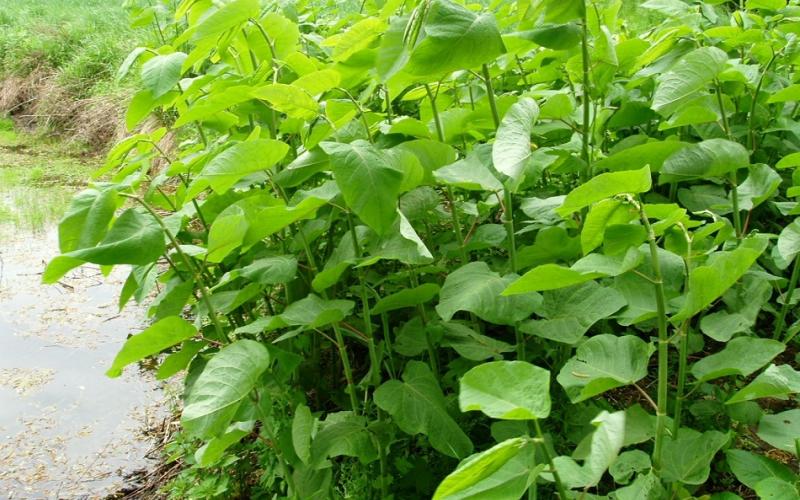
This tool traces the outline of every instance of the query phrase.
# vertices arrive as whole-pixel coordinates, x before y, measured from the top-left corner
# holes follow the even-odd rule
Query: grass
[[[74,152],[55,142],[25,134],[16,133],[10,120],[0,118],[0,225],[9,225],[16,229],[40,232],[58,220],[66,210],[75,191],[84,185],[96,165],[84,159],[74,156]]]
[[[0,75],[24,76],[41,69],[56,70],[59,84],[71,89],[77,97],[86,97],[98,91],[107,92],[107,82],[112,80],[119,63],[135,45],[141,34],[132,28],[122,1],[117,0],[25,0],[5,3],[0,13]]]

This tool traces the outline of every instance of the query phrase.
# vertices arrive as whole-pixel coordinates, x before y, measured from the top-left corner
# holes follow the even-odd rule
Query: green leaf
[[[49,284],[55,283],[71,269],[87,262],[103,265],[113,265],[120,264],[143,265],[152,263],[162,255],[165,249],[164,236],[160,226],[150,214],[143,214],[134,209],[128,209],[119,216],[103,239],[97,246],[74,250],[57,257],[50,262],[45,270],[43,277],[43,282]]]
[[[668,439],[664,441],[662,456],[663,469],[661,478],[666,481],[695,485],[700,485],[707,481],[710,471],[710,465],[715,455],[730,440],[729,435],[714,431],[700,433],[691,429],[681,428],[677,439]]]
[[[305,464],[309,464],[312,458],[311,451],[311,445],[316,421],[307,405],[299,404],[295,410],[292,422],[292,428],[291,432],[292,436],[293,449],[300,460]]]
[[[581,32],[580,27],[573,23],[567,24],[553,24],[541,26],[534,29],[510,33],[504,36],[531,41],[543,47],[558,50],[567,50],[572,48],[580,43],[581,37]]]
[[[497,339],[479,334],[467,326],[460,323],[452,322],[447,322],[439,324],[428,324],[428,331],[437,332],[437,326],[441,326],[442,329],[440,346],[449,347],[453,349],[461,356],[469,360],[476,361],[483,361],[489,358],[501,358],[503,353],[510,352],[514,350],[513,346]]]
[[[585,3],[579,0],[544,0],[540,3],[545,7],[545,21],[561,23],[571,21],[582,17],[585,13]]]
[[[454,500],[483,498],[500,499],[520,498],[543,466],[534,467],[534,446],[527,438],[513,438],[504,441],[483,452],[472,455],[460,463],[458,467],[441,482],[433,496],[433,500]]]
[[[764,238],[752,237],[743,240],[739,247],[734,250],[712,254],[704,265],[697,267],[690,272],[689,279],[688,293],[681,309],[669,320],[675,323],[690,318],[710,305],[739,280],[750,268],[767,247],[768,240]]]
[[[787,263],[791,263],[800,252],[800,219],[796,219],[784,227],[779,235],[776,247],[778,253],[783,260]]]
[[[633,483],[629,486],[622,488],[616,490],[612,493],[614,500],[661,500],[667,495],[661,481],[652,471],[645,475],[640,474]]]
[[[679,150],[668,158],[662,165],[659,180],[660,184],[704,178],[721,177],[741,168],[747,167],[750,163],[748,151],[741,144],[724,139],[711,139],[687,146]]]
[[[495,361],[476,366],[463,375],[460,380],[459,406],[462,412],[478,410],[492,418],[508,420],[530,420],[548,418],[551,404],[549,393],[550,371],[523,361]]]
[[[363,222],[379,234],[383,234],[392,228],[397,215],[397,203],[404,174],[390,164],[386,155],[371,144],[361,139],[348,144],[326,142],[320,145],[330,157],[331,166],[338,185],[347,204]]]
[[[202,468],[208,467],[214,465],[225,455],[225,451],[231,446],[237,443],[243,438],[252,432],[254,425],[253,421],[239,422],[231,424],[225,432],[221,436],[212,438],[195,452],[194,458],[198,466]]]
[[[340,321],[352,312],[354,305],[353,301],[345,300],[326,300],[322,299],[316,295],[312,294],[305,298],[292,303],[287,306],[280,318],[288,325],[303,326],[309,329],[319,328],[326,325]]]
[[[427,436],[433,448],[446,455],[457,458],[465,457],[471,453],[473,449],[471,441],[447,412],[445,400],[436,378],[424,363],[417,361],[409,361],[406,367],[401,380],[391,380],[380,386],[374,393],[374,400],[377,405],[391,415],[398,427],[409,435],[423,434]]]
[[[725,67],[728,60],[727,54],[719,48],[713,47],[701,47],[681,57],[671,69],[657,78],[658,84],[654,94],[652,108],[665,116],[671,114],[688,100],[696,97],[698,92],[704,90]]]
[[[609,472],[612,476],[617,484],[627,484],[633,476],[633,475],[649,471],[652,465],[649,455],[643,451],[637,449],[621,453],[609,468]]]
[[[588,488],[596,486],[601,480],[606,470],[614,463],[624,443],[625,429],[625,412],[621,411],[613,413],[603,411],[593,419],[592,424],[597,427],[592,434],[589,453],[582,466],[577,464],[573,458],[564,456],[556,457],[553,461],[555,468],[559,473],[561,480],[570,488]]]
[[[575,345],[596,322],[610,316],[628,303],[621,294],[612,288],[606,288],[594,282],[590,282],[558,290],[545,292],[542,306],[537,309],[537,314],[545,319],[529,320],[519,326],[521,331],[546,339]]]
[[[274,177],[274,181],[279,185],[285,188],[289,188],[298,186],[316,174],[329,168],[329,157],[320,149],[313,149],[302,153],[277,174]]]
[[[771,364],[765,371],[760,374],[746,386],[733,395],[730,399],[726,401],[726,404],[734,404],[739,402],[768,397],[773,398],[782,398],[788,395],[800,393],[800,373],[789,365],[777,365]]]
[[[141,75],[142,82],[144,86],[150,93],[153,99],[158,99],[174,88],[180,80],[182,73],[182,67],[187,58],[187,54],[180,52],[176,52],[166,55],[159,55],[154,57],[149,60],[142,66]]]
[[[220,194],[230,189],[234,184],[247,175],[269,169],[286,156],[289,149],[288,145],[280,141],[269,139],[257,139],[235,144],[214,157],[203,169],[193,185],[199,185],[199,181],[206,181],[214,191]],[[194,189],[190,188],[190,193],[194,193]]]
[[[307,91],[297,86],[278,83],[275,83],[258,88],[252,94],[258,98],[266,101],[276,110],[287,115],[289,117],[309,121],[315,119],[318,115],[320,111],[318,103]]]
[[[370,46],[383,32],[386,28],[384,21],[378,18],[372,17],[368,17],[354,24],[343,33],[332,36],[323,43],[323,46],[334,47],[331,56],[333,61],[340,62],[345,61],[358,52]]]
[[[792,84],[785,88],[774,93],[770,95],[767,101],[769,103],[776,103],[792,101],[800,101],[800,84]]]
[[[481,161],[478,155],[471,155],[466,158],[438,169],[433,172],[434,178],[441,183],[472,191],[488,191],[497,192],[502,191],[503,185]]]
[[[756,485],[754,489],[760,500],[778,500],[791,499],[800,497],[800,493],[792,482],[788,482],[777,478],[767,478]]]
[[[649,359],[654,351],[653,345],[633,336],[625,336],[619,337],[607,334],[602,334],[590,338],[578,346],[575,356],[566,363],[556,379],[564,388],[573,404],[615,388],[633,384],[647,375]]]
[[[633,206],[629,204],[625,204],[618,200],[614,199],[608,199],[600,201],[593,205],[586,217],[580,236],[582,250],[585,256],[593,250],[603,244],[605,233],[608,226],[626,224],[637,217],[638,214]]]
[[[457,311],[467,311],[473,313],[482,319],[491,323],[511,325],[528,317],[533,311],[538,301],[538,297],[534,295],[518,297],[505,297],[500,294],[518,277],[513,274],[502,276],[494,272],[483,262],[472,262],[461,267],[448,275],[440,292],[440,300],[435,310],[443,320],[449,321]]]
[[[738,480],[748,488],[755,489],[757,484],[765,479],[774,478],[789,482],[794,482],[796,478],[795,474],[788,467],[781,463],[771,459],[765,456],[737,449],[732,449],[725,452],[727,463]]]
[[[248,230],[247,218],[244,210],[240,206],[232,205],[216,218],[213,222],[209,230],[207,248],[207,262],[219,263],[232,251],[242,245]]]
[[[414,288],[406,289],[391,295],[381,298],[370,311],[373,316],[394,310],[413,307],[430,301],[439,293],[440,287],[433,283],[426,283]]]
[[[566,197],[563,204],[555,211],[562,216],[566,216],[583,208],[591,205],[601,200],[625,193],[635,194],[649,191],[652,184],[651,174],[648,166],[638,170],[632,170],[617,172],[605,173],[594,177],[573,190]]]
[[[258,18],[260,7],[258,0],[234,0],[226,4],[208,16],[204,17],[194,28],[192,34],[192,40],[196,41],[211,37],[215,37],[246,22],[250,18]]]
[[[209,344],[204,341],[185,341],[182,346],[181,349],[166,356],[164,360],[159,367],[156,376],[157,380],[164,380],[172,376],[185,369],[196,355],[201,350]]]
[[[128,338],[116,356],[110,369],[106,372],[107,376],[114,378],[120,376],[124,367],[150,356],[154,355],[187,339],[193,337],[196,333],[194,326],[178,316],[170,316],[159,321],[138,334]]]
[[[749,211],[766,201],[773,196],[778,189],[782,181],[781,176],[774,170],[767,165],[759,164],[750,167],[748,177],[743,183],[738,186],[737,193],[739,204],[739,209]]]
[[[492,158],[495,168],[500,172],[508,176],[516,183],[520,181],[526,165],[532,154],[532,149],[530,141],[533,126],[539,114],[539,108],[535,100],[527,97],[523,97],[509,108],[502,120],[496,132],[496,138],[492,148]]]
[[[775,414],[763,415],[759,423],[757,436],[772,446],[781,450],[792,453],[797,453],[796,441],[800,436],[800,409],[794,409]]]
[[[107,188],[103,189],[89,188],[75,195],[71,201],[69,207],[59,223],[58,231],[59,235],[59,248],[62,253],[66,253],[75,250],[94,246],[101,240],[106,233],[117,206],[118,195],[114,189]]]
[[[230,423],[242,402],[257,387],[260,376],[269,367],[270,357],[266,347],[261,343],[250,340],[238,340],[222,349],[210,359],[190,388],[186,397],[181,422],[185,430],[191,435],[203,438],[216,437],[223,433]]]
[[[412,75],[424,77],[434,81],[453,71],[473,68],[492,61],[506,51],[494,16],[489,13],[477,14],[463,6],[447,0],[434,0],[430,5],[416,45],[414,46],[405,70]]]
[[[325,459],[343,456],[357,457],[363,465],[378,459],[378,453],[374,445],[364,417],[355,415],[350,412],[330,413],[324,422],[320,422],[320,428],[313,440],[311,450],[311,466],[315,468],[323,468]]]
[[[665,160],[673,154],[687,146],[687,143],[678,141],[655,141],[630,147],[614,153],[606,158],[596,162],[592,167],[598,171],[622,171],[640,168],[643,166],[648,165],[653,172],[659,172]]]
[[[785,345],[777,340],[749,337],[737,337],[727,343],[723,350],[698,361],[692,366],[691,373],[699,381],[703,382],[726,376],[735,375],[746,377],[768,363],[785,349]]]

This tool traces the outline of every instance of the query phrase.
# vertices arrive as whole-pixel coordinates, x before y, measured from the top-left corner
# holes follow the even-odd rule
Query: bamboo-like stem
[[[499,127],[500,121],[495,96],[488,65],[484,64],[482,66],[482,72],[485,88],[486,86],[487,97],[489,104],[495,127]]]
[[[682,323],[678,333],[680,337],[679,346],[679,358],[678,379],[676,389],[675,404],[672,433],[673,438],[677,439],[681,423],[683,403],[686,398],[684,394],[688,368],[688,330],[690,321],[688,319]],[[685,261],[686,273],[686,286],[688,290],[689,278],[692,266],[691,262],[692,258],[692,240],[691,236],[684,226],[680,223],[680,227],[684,234],[687,244],[687,249]]]
[[[566,493],[566,490],[555,467],[552,456],[547,448],[541,428],[537,419],[534,419],[533,422],[540,446],[550,468],[550,470],[557,488],[560,500],[565,500],[569,498]]]
[[[217,316],[217,312],[212,303],[208,294],[208,288],[200,271],[196,268],[188,257],[181,248],[179,243],[175,237],[166,226],[161,218],[157,213],[145,200],[138,196],[121,193],[119,195],[132,199],[140,204],[156,221],[164,232],[184,264],[192,275],[199,288],[204,303],[208,311],[211,320],[217,334],[220,339],[230,341]]]
[[[582,23],[581,43],[582,53],[582,94],[583,121],[581,131],[582,138],[581,143],[581,157],[585,164],[585,168],[581,173],[581,181],[584,182],[590,177],[591,167],[589,148],[590,140],[590,109],[589,105],[590,101],[591,86],[590,75],[590,59],[588,43],[588,21],[586,11],[585,1],[584,4]]]
[[[734,227],[737,239],[742,239],[742,230],[741,215],[739,210],[738,189],[738,183],[736,171],[735,170],[730,174],[732,206]],[[720,83],[715,80],[716,95],[718,105],[722,119],[722,126],[729,140],[733,140],[733,138],[723,103]]]
[[[663,281],[659,259],[655,233],[650,224],[643,204],[640,199],[639,204],[640,217],[647,233],[654,275],[653,279],[656,297],[658,333],[658,376],[655,444],[653,454],[653,466],[656,472],[660,472],[662,463],[661,459],[664,439],[666,432],[667,403],[668,393],[668,350],[669,340],[667,334],[666,302]]]

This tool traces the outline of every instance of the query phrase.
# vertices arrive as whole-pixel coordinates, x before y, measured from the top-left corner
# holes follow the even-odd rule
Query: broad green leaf
[[[663,466],[662,477],[665,481],[676,482],[693,485],[699,485],[705,483],[709,477],[711,463],[715,455],[730,439],[729,435],[716,431],[709,431],[702,433],[690,429],[682,428],[677,439],[667,439],[663,445],[662,460]]]
[[[459,406],[462,412],[479,410],[491,418],[507,420],[530,420],[548,418],[551,404],[549,393],[550,371],[523,361],[494,361],[479,365],[471,369],[460,378]]]
[[[483,452],[472,455],[461,462],[458,467],[441,482],[433,496],[433,500],[454,500],[483,498],[492,499],[520,498],[543,466],[535,467],[534,447],[530,440],[523,438],[512,438],[498,444]]]
[[[511,284],[503,291],[503,295],[509,295],[539,291],[553,290],[572,286],[606,276],[617,276],[629,271],[639,265],[642,260],[642,254],[635,248],[629,248],[625,254],[609,256],[596,253],[590,254],[576,262],[572,267],[568,268],[554,264],[547,264],[541,265],[527,272],[520,278]]]
[[[786,500],[800,497],[800,493],[792,481],[785,481],[774,477],[765,479],[757,484],[754,489],[760,500]]]
[[[770,95],[767,102],[770,103],[775,103],[793,101],[800,101],[800,84],[792,84],[785,88]]]
[[[649,359],[654,351],[653,345],[633,336],[625,336],[619,337],[607,334],[602,334],[590,338],[578,346],[575,356],[566,363],[556,379],[564,388],[572,403],[577,403],[614,388],[634,384],[647,375]]]
[[[345,61],[358,52],[368,47],[382,34],[386,27],[384,21],[378,18],[368,17],[359,21],[342,33],[334,35],[323,42],[323,46],[334,47],[331,56],[333,61],[339,62]]]
[[[198,466],[202,468],[214,465],[225,455],[225,451],[231,446],[237,443],[243,438],[252,432],[254,425],[253,421],[232,423],[228,428],[221,436],[212,438],[195,452],[194,457]]]
[[[597,321],[609,317],[628,303],[621,294],[612,288],[607,288],[593,282],[589,282],[571,287],[545,292],[542,306],[537,309],[537,314],[543,318],[527,321],[520,325],[520,331],[546,339],[575,345]]]
[[[727,343],[722,351],[706,357],[696,362],[691,369],[692,375],[702,382],[726,376],[736,375],[746,377],[768,363],[785,349],[785,345],[777,340],[749,337],[737,337]]]
[[[781,450],[792,453],[797,453],[796,441],[800,436],[800,409],[792,409],[776,414],[763,415],[759,423],[757,436],[772,446]]]
[[[160,226],[150,214],[143,214],[134,209],[128,209],[119,216],[101,242],[96,246],[75,250],[56,257],[48,264],[43,276],[43,282],[49,284],[55,283],[70,270],[86,262],[103,265],[129,264],[134,265],[144,265],[152,263],[162,255],[165,249],[164,236]]]
[[[406,366],[401,380],[391,380],[380,386],[374,393],[374,401],[382,409],[391,415],[398,427],[409,435],[423,434],[427,436],[433,448],[446,455],[457,458],[465,457],[473,451],[472,443],[447,411],[444,397],[436,379],[426,364],[418,361],[410,361]]]
[[[208,343],[204,341],[185,341],[179,351],[169,354],[160,365],[156,374],[157,380],[164,380],[171,377],[181,371],[187,368],[192,360]]]
[[[518,277],[513,274],[502,276],[494,272],[484,262],[472,262],[461,267],[448,275],[440,292],[440,300],[435,310],[443,320],[448,321],[459,311],[467,311],[473,313],[482,319],[491,323],[511,325],[528,317],[533,311],[539,301],[538,296],[532,295],[517,297],[505,297],[500,294]]]
[[[563,204],[555,211],[562,216],[566,216],[583,208],[591,205],[601,200],[625,193],[635,194],[650,191],[652,183],[651,175],[649,167],[645,167],[638,170],[630,170],[618,172],[605,173],[594,177],[570,192],[565,199]]]
[[[652,108],[663,115],[670,115],[689,99],[695,98],[698,92],[704,90],[726,66],[728,59],[727,54],[719,48],[713,47],[701,47],[680,58],[672,68],[657,79],[658,83],[654,94]]]
[[[333,69],[323,69],[301,76],[292,83],[293,86],[301,88],[313,96],[322,94],[338,86],[341,80],[341,75]]]
[[[442,329],[440,345],[444,347],[449,347],[453,349],[462,357],[473,361],[483,361],[489,358],[500,359],[503,353],[514,351],[513,346],[505,342],[478,333],[463,324],[455,322],[447,322],[439,324],[428,324],[427,332],[436,332],[438,326]]]
[[[297,86],[278,83],[274,83],[260,88],[254,91],[254,96],[258,98],[266,101],[276,110],[287,115],[289,117],[309,121],[317,117],[320,111],[318,102],[305,90]]]
[[[238,340],[216,353],[208,362],[190,388],[186,397],[181,422],[185,430],[191,435],[203,438],[216,437],[223,433],[230,423],[243,400],[249,396],[253,389],[257,387],[259,377],[268,368],[270,357],[266,347],[261,343],[250,340]]]
[[[503,36],[508,42],[508,38],[517,38],[533,42],[543,47],[558,50],[567,50],[572,48],[580,43],[581,37],[581,31],[578,25],[571,23],[567,24],[551,24],[538,27],[535,29],[513,32]]]
[[[490,191],[497,192],[502,191],[503,185],[487,167],[482,163],[477,155],[471,155],[466,158],[438,169],[433,172],[434,178],[439,182],[466,190],[477,191]]]
[[[585,3],[580,0],[543,0],[541,3],[545,10],[545,20],[549,22],[563,23],[580,18],[585,14]]]
[[[684,304],[676,315],[672,316],[671,321],[675,323],[690,318],[710,305],[739,280],[750,268],[767,247],[768,240],[764,238],[752,237],[743,240],[739,247],[732,251],[718,252],[709,257],[705,265],[699,266],[690,272],[688,292]]]
[[[403,178],[403,173],[390,164],[386,155],[370,143],[362,140],[357,140],[350,144],[324,142],[321,146],[330,157],[331,166],[337,183],[348,206],[362,221],[379,234],[384,234],[392,227],[397,215],[397,203]]]
[[[326,325],[340,321],[352,312],[354,305],[353,301],[345,300],[326,300],[322,299],[316,295],[311,294],[305,298],[292,303],[284,311],[280,318],[289,325],[303,326],[310,329],[319,328]]]
[[[638,217],[635,207],[612,198],[600,201],[593,205],[586,217],[580,236],[582,250],[585,256],[593,250],[603,244],[607,226],[625,224]]]
[[[149,90],[153,99],[157,99],[163,96],[177,85],[181,77],[183,64],[187,57],[186,53],[180,52],[176,52],[166,55],[158,55],[149,60],[142,66],[141,75],[142,83],[145,88]]]
[[[342,456],[357,457],[363,465],[378,459],[378,454],[367,426],[367,422],[364,417],[355,415],[350,412],[339,412],[337,413],[329,414],[325,421],[319,423],[319,429],[314,438],[311,447],[311,465],[316,468],[322,468],[326,459]]]
[[[609,472],[617,484],[627,484],[634,475],[649,471],[652,465],[649,455],[643,451],[637,449],[621,453],[609,468]]]
[[[266,257],[253,261],[252,263],[240,268],[236,268],[226,273],[219,281],[215,288],[222,286],[240,277],[244,278],[252,282],[264,285],[272,285],[282,283],[287,283],[295,278],[297,269],[297,261],[294,256],[286,255],[280,256]]]
[[[434,0],[430,5],[417,42],[405,67],[405,71],[411,74],[435,81],[440,77],[454,71],[473,68],[490,62],[506,51],[494,16],[489,13],[478,14],[456,3],[446,0]]]
[[[420,237],[411,224],[399,209],[397,209],[397,216],[391,230],[377,242],[376,247],[369,250],[370,257],[359,266],[371,265],[381,259],[396,260],[409,265],[420,265],[432,263],[434,258],[430,251]]]
[[[786,7],[786,0],[747,0],[745,7],[747,9],[762,9],[776,11]]]
[[[173,125],[173,127],[180,127],[189,123],[196,121],[200,122],[209,119],[213,119],[216,114],[237,105],[245,102],[254,98],[254,87],[243,85],[238,85],[214,92],[210,93],[209,95],[195,101],[184,111],[182,111],[178,119]]]
[[[532,149],[530,141],[533,126],[539,114],[539,108],[535,100],[527,97],[523,97],[509,108],[497,129],[495,141],[492,148],[492,157],[495,168],[500,172],[508,176],[516,183],[521,180],[521,176],[532,153]]]
[[[772,197],[778,189],[782,181],[781,176],[774,170],[767,165],[759,164],[750,167],[748,176],[743,183],[738,186],[737,193],[739,204],[739,209],[749,211],[758,206]]]
[[[320,149],[311,149],[313,150],[303,152],[276,175],[274,177],[274,181],[283,188],[289,188],[298,186],[316,174],[329,168],[329,157]]]
[[[655,473],[651,471],[647,475],[639,474],[635,480],[631,485],[616,490],[612,493],[614,500],[660,500],[667,496],[661,481]]]
[[[311,445],[316,421],[307,405],[299,404],[295,410],[292,422],[292,431],[291,429],[293,449],[300,460],[305,464],[309,464],[312,458],[311,453]]]
[[[260,6],[258,0],[235,0],[228,3],[208,16],[203,18],[192,30],[192,40],[196,41],[211,37],[215,37],[246,22],[250,18],[254,18],[258,17]]]
[[[59,223],[58,231],[59,235],[59,249],[63,254],[74,250],[95,246],[105,235],[117,206],[118,195],[114,189],[107,188],[103,189],[89,188],[75,195],[71,201],[69,207]]]
[[[185,340],[194,336],[197,332],[193,325],[177,316],[170,316],[159,321],[138,334],[128,338],[116,356],[110,369],[106,372],[107,376],[114,378],[120,376],[124,367],[156,354]]]
[[[800,373],[789,365],[777,365],[771,364],[766,370],[757,376],[757,377],[727,400],[725,404],[732,404],[762,398],[782,398],[788,395],[800,393]]]
[[[646,165],[649,166],[652,172],[659,172],[665,160],[673,154],[687,146],[687,143],[678,141],[654,141],[624,149],[609,156],[595,163],[592,167],[598,171],[622,171],[636,169],[640,168]]]
[[[784,227],[779,236],[776,247],[777,251],[780,256],[787,264],[792,262],[796,256],[800,253],[800,219],[796,219]]]
[[[288,145],[280,141],[269,139],[257,139],[235,144],[214,157],[204,168],[193,184],[200,185],[200,181],[206,181],[214,191],[220,194],[230,189],[234,184],[247,175],[257,172],[268,170],[285,157],[289,149]],[[190,188],[189,192],[194,195],[195,189]]]
[[[239,206],[233,205],[227,209],[214,220],[209,230],[207,248],[207,261],[214,263],[220,262],[232,251],[241,246],[247,233],[248,227],[247,218],[243,209]]]
[[[426,283],[414,288],[406,289],[388,296],[381,298],[370,311],[372,315],[376,315],[398,309],[413,307],[430,301],[439,293],[440,287],[433,283]]]
[[[703,178],[721,177],[741,168],[745,168],[750,164],[749,153],[741,144],[724,139],[710,139],[705,141],[687,146],[674,153],[663,163],[659,178],[660,184],[698,179]]]
[[[765,456],[738,449],[732,449],[725,452],[727,463],[738,480],[748,488],[755,489],[757,484],[765,479],[772,478],[776,478],[784,481],[793,482],[796,478],[795,474],[785,465],[769,458]]]
[[[611,413],[604,411],[592,420],[592,424],[597,427],[592,434],[589,452],[582,466],[578,465],[572,457],[560,456],[555,458],[553,462],[561,480],[570,488],[587,488],[596,486],[601,480],[606,470],[614,463],[624,443],[625,429],[625,411]]]

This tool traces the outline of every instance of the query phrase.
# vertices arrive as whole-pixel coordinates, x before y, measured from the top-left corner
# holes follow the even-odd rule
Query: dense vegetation
[[[780,0],[710,1],[650,0],[625,17],[620,0],[544,0],[466,4],[445,0],[410,2],[370,0],[337,6],[308,3],[185,0],[141,10],[138,18],[156,20],[164,44],[132,51],[121,72],[138,71],[142,85],[126,114],[130,136],[113,147],[93,186],[77,195],[59,227],[61,255],[48,264],[44,279],[51,283],[82,263],[133,266],[119,302],[147,301],[153,324],[128,340],[107,373],[117,377],[125,366],[165,352],[157,376],[168,378],[187,368],[181,434],[170,448],[188,467],[167,489],[174,497],[433,498],[797,498],[800,422],[795,305],[800,263],[800,185],[799,84],[794,83],[800,8]],[[155,131],[134,131],[151,114],[165,125]]]
[[[114,1],[106,0],[27,0],[21,1],[5,0],[0,3],[0,114],[12,115],[18,124],[27,129],[60,137],[92,151],[104,151],[109,144],[122,137],[121,117],[135,80],[120,81],[116,76],[117,69],[127,53],[143,40],[156,40],[158,35],[149,25],[151,19],[138,19],[132,27],[124,3],[136,4],[143,0]]]

